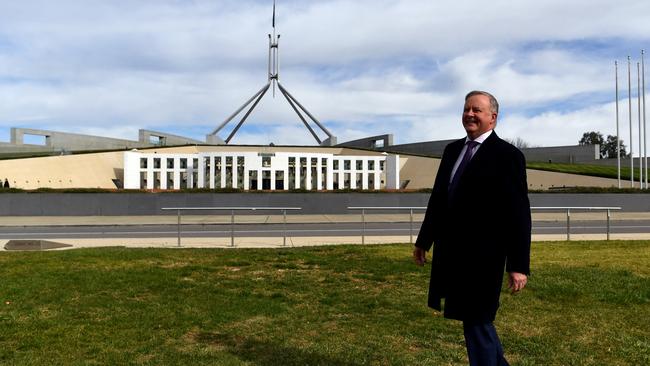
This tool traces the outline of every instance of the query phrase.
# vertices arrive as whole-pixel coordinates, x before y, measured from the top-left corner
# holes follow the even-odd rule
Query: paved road
[[[177,225],[89,225],[87,226],[8,226],[0,227],[0,239],[20,239],[24,238],[39,239],[66,238],[150,238],[173,237],[177,235]],[[282,237],[286,231],[287,236],[295,237],[318,236],[322,237],[333,236],[348,236],[361,235],[361,223],[299,223],[283,225],[279,224],[235,224],[234,229],[235,237]],[[183,237],[230,237],[232,228],[229,224],[192,225],[188,224],[181,227]],[[366,223],[365,230],[367,236],[402,235],[408,235],[411,230],[408,222],[392,223]],[[650,220],[628,220],[624,221],[613,221],[610,227],[611,233],[650,233]],[[601,234],[606,232],[606,220],[577,221],[571,221],[571,234]],[[533,229],[533,234],[566,234],[566,221],[552,221],[534,222]],[[420,226],[419,222],[413,224],[412,233],[416,236]]]

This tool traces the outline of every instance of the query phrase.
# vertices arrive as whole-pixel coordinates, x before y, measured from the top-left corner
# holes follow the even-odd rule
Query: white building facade
[[[265,153],[245,151],[186,153],[149,153],[136,151],[124,152],[124,189],[156,189],[165,190],[195,188],[257,190],[332,190],[351,189],[374,190],[399,188],[399,155],[390,154],[382,155],[335,155],[331,153],[293,152],[277,152]]]

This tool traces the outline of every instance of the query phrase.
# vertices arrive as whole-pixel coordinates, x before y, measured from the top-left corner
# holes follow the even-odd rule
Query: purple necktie
[[[460,163],[453,177],[448,189],[451,197],[457,186],[461,176],[463,172],[469,163],[472,157],[472,151],[479,143],[475,141],[470,140],[466,142],[466,150]]]

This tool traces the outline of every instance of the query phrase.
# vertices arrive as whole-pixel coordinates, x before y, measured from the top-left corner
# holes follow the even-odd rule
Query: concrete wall
[[[349,206],[426,206],[429,197],[429,193],[265,193],[225,193],[221,194],[201,193],[161,193],[157,194],[137,193],[4,193],[0,195],[0,216],[73,216],[90,215],[95,216],[108,215],[172,215],[176,212],[164,212],[159,209],[165,207],[302,207],[301,214],[339,214],[355,212],[345,209]],[[650,211],[650,194],[569,194],[554,193],[550,194],[530,194],[531,206],[619,206],[629,212],[641,212]],[[261,210],[252,214],[265,214]],[[195,214],[205,214],[208,212],[195,212]]]
[[[384,135],[380,135],[363,138],[361,139],[344,142],[335,146],[349,147],[362,148],[374,149],[389,146],[393,144],[393,134],[386,134]]]
[[[204,142],[180,136],[149,130],[139,130],[139,136],[138,140],[130,140],[55,131],[24,128],[11,128],[11,139],[9,143],[4,142],[0,142],[0,155],[11,156],[19,155],[29,153],[62,153],[76,151],[113,150],[140,148],[156,146],[182,145],[189,144],[203,144]],[[30,144],[24,144],[24,135],[44,136],[44,144],[40,145]]]
[[[423,193],[395,194],[365,193],[224,193],[220,194],[202,193],[45,193],[10,193],[0,194],[0,216],[36,216],[127,215],[142,215],[177,214],[173,212],[162,212],[161,207],[302,207],[301,214],[323,214],[346,213],[347,206],[403,206],[426,205],[429,194]],[[209,214],[209,212],[195,212],[195,214]],[[263,214],[266,212],[257,212],[253,214]]]

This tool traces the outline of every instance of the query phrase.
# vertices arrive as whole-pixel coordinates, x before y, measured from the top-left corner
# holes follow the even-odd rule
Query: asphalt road
[[[284,235],[297,237],[310,236],[348,236],[361,235],[362,229],[362,223],[303,223],[299,224],[237,224],[233,226],[226,224],[196,225],[181,225],[182,237],[229,237],[234,229],[234,237],[280,237]],[[0,239],[27,239],[80,238],[149,238],[172,237],[177,235],[177,225],[99,225],[97,226],[27,226],[23,227],[13,226],[0,227]],[[408,222],[402,223],[366,223],[364,233],[368,236],[399,235],[408,235],[411,230]],[[610,228],[610,233],[650,233],[650,220],[612,221]],[[606,221],[591,220],[587,221],[576,221],[571,222],[571,234],[606,233]],[[554,222],[533,222],[533,234],[565,234],[567,229],[566,222],[562,221]],[[421,223],[413,223],[412,232],[416,237]]]

